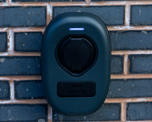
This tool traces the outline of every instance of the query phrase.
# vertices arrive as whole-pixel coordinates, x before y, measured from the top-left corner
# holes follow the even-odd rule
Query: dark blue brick
[[[85,12],[92,13],[98,16],[108,25],[123,25],[124,23],[124,7],[122,6],[92,6],[88,7],[82,6],[84,7],[77,6],[75,7],[54,7],[53,12],[54,10],[53,14],[53,18],[54,17],[62,13],[69,12]]]
[[[0,26],[3,27],[17,27],[21,26],[22,27],[27,26],[27,27],[31,26],[35,26],[39,27],[40,26],[44,26],[46,23],[46,8],[44,7],[0,7],[0,17],[3,19],[0,19]]]
[[[71,121],[71,122],[75,121],[79,122],[80,121],[107,121],[120,120],[120,104],[104,104],[98,111],[92,114],[85,116],[68,116],[57,113],[54,110],[53,114],[53,118],[54,122],[59,122],[63,121],[61,122]]]
[[[7,50],[7,34],[2,32],[0,34],[0,52],[3,52]]]
[[[50,0],[12,0],[12,2],[48,2],[52,0]]]
[[[111,81],[109,90],[108,95],[107,97],[110,98],[128,98],[143,97],[152,97],[152,79],[127,79],[129,80],[121,79],[116,79],[118,80],[113,80]]]
[[[83,0],[11,0],[14,2],[52,2],[50,1],[55,2],[67,2],[74,1],[76,2],[81,1],[85,1]]]
[[[37,98],[37,99],[41,98],[45,98],[43,97],[44,95],[42,87],[42,82],[40,81],[16,81],[15,84],[15,97],[18,99],[33,99]]]
[[[0,34],[0,52],[3,52],[7,50],[7,34],[2,32]]]
[[[152,48],[152,31],[111,31],[110,34],[112,46],[112,50],[151,50]]]
[[[0,105],[0,121],[3,122],[23,122],[27,121],[32,122],[39,122],[37,121],[41,120],[47,121],[47,105],[38,105],[40,104],[34,105],[31,104],[27,105],[12,104],[10,105]]]
[[[137,121],[142,120],[152,120],[152,102],[146,102],[148,103],[144,102],[146,103],[129,103],[127,106],[127,120],[139,120]]]
[[[25,51],[29,52],[36,51],[40,51],[41,49],[42,35],[42,33],[40,32],[29,32],[25,33],[15,33],[15,50],[17,51],[21,51],[25,52]]]
[[[99,1],[128,1],[126,0],[90,0],[92,1],[96,1],[94,2]]]
[[[139,5],[137,6],[132,6],[131,9],[131,24],[134,25],[152,25],[152,20],[151,22],[152,14],[150,14],[148,13],[152,11],[152,6],[150,5]]]
[[[71,0],[74,2],[80,2],[84,1],[85,3],[85,0]]]
[[[130,57],[129,55],[130,61],[130,73],[143,73],[141,74],[148,73],[152,73],[152,55],[131,55]]]
[[[40,58],[38,57],[0,57],[0,75],[39,75],[40,73]]]
[[[0,81],[0,99],[9,99],[10,98],[10,94],[9,90],[10,90],[8,81]]]
[[[111,59],[111,74],[122,74],[123,72],[123,56],[112,56]]]

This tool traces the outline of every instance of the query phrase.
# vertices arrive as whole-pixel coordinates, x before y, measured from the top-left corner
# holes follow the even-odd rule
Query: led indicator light
[[[69,31],[84,31],[86,29],[82,28],[69,28]]]

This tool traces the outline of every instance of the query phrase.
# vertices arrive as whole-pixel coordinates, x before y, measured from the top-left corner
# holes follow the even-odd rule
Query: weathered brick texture
[[[126,0],[92,0],[93,2],[96,1],[94,2],[106,1],[128,1]]]
[[[85,1],[83,0],[11,0],[14,2],[66,2],[75,1],[73,2]]]
[[[116,51],[115,50],[119,51],[117,50],[151,50],[152,48],[152,40],[151,42],[152,38],[152,31],[146,31],[142,30],[144,31],[114,31],[110,32],[111,41],[112,49],[112,50]]]
[[[0,99],[9,99],[10,97],[10,89],[8,81],[0,81]]]
[[[0,7],[0,17],[3,19],[0,19],[0,26],[3,27],[21,27],[38,26],[44,26],[46,23],[46,11],[45,7]]]
[[[131,11],[132,9],[131,14],[131,24],[134,25],[152,25],[152,23],[151,19],[152,15],[148,13],[151,11],[152,11],[152,6],[150,5],[144,5],[146,6],[141,5],[139,6],[132,6]]]
[[[15,49],[16,51],[27,52],[36,52],[41,50],[42,37],[42,33],[40,32],[26,32],[22,33],[15,33]]]
[[[52,0],[50,0],[11,0],[14,2],[48,2]]]
[[[55,112],[53,116],[55,122],[64,121],[108,121],[106,120],[110,121],[109,120],[111,121],[116,120],[120,120],[120,104],[104,104],[98,111],[93,114],[86,116],[67,116],[59,114],[58,114]]]
[[[7,49],[7,34],[5,33],[1,33],[0,31],[0,52],[5,52]]]
[[[111,74],[122,74],[123,72],[123,56],[112,56],[111,61]]]
[[[6,122],[11,121],[16,121],[14,122],[21,121],[30,121],[28,122],[32,121],[37,122],[43,119],[44,122],[47,118],[47,114],[46,116],[47,110],[46,105],[42,105],[36,104],[38,105],[31,105],[33,104],[29,105],[25,104],[26,105],[0,105],[0,121]]]
[[[42,82],[40,81],[16,81],[15,84],[15,98],[18,99],[40,99],[44,98],[44,94],[43,90],[44,90],[42,87]]]
[[[152,102],[146,102],[148,103],[144,102],[146,103],[129,103],[127,109],[127,120],[152,120]]]
[[[114,79],[116,80],[112,80],[110,86],[108,94],[108,96],[106,97],[111,98],[136,98],[134,97],[139,98],[139,97],[141,98],[148,97],[152,97],[152,80],[150,79],[130,79],[126,80],[122,79]]]
[[[99,16],[107,25],[123,25],[124,23],[124,7],[122,6],[105,6],[101,7],[97,6],[86,7],[82,7],[76,6],[78,7],[54,7],[54,11],[53,15],[54,17],[62,13],[69,12],[85,12],[92,13]]]
[[[133,74],[138,73],[152,73],[152,55],[131,55],[130,58],[130,73],[135,73]]]
[[[38,57],[0,57],[0,76],[5,75],[3,76],[10,75],[39,75],[40,73],[40,58]]]

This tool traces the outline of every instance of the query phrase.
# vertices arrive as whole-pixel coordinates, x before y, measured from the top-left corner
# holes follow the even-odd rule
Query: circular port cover
[[[72,73],[76,74],[80,74],[84,72],[85,71],[90,68],[90,66],[94,63],[96,55],[96,47],[92,40],[84,36],[69,36],[61,40],[61,41],[58,46],[57,51],[58,62],[60,63],[62,67]]]

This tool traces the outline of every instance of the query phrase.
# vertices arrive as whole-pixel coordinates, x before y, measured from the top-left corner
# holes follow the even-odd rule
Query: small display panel
[[[96,95],[96,84],[93,82],[59,82],[57,85],[57,95],[60,97],[92,97]]]

